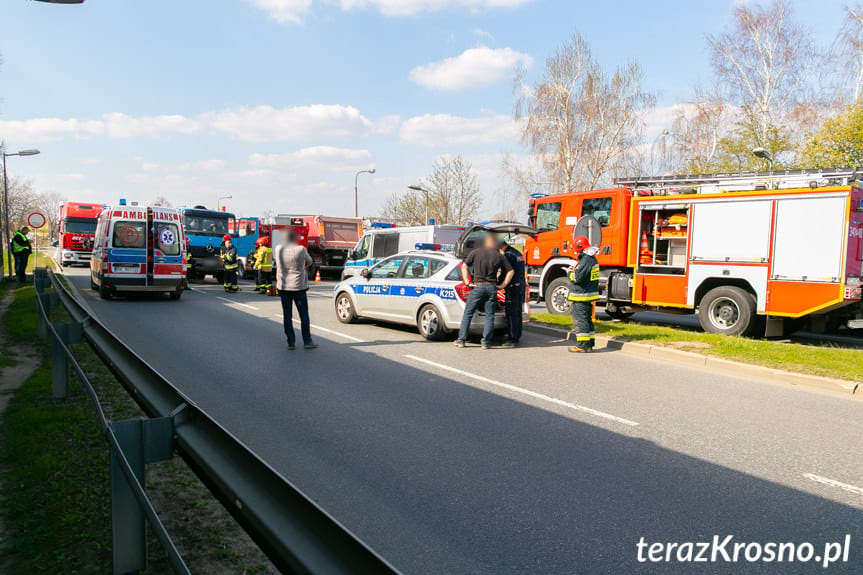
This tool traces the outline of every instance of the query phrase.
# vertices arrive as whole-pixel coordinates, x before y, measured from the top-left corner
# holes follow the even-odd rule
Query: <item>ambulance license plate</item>
[[[138,271],[138,265],[130,264],[113,264],[113,272],[128,273],[133,273]]]

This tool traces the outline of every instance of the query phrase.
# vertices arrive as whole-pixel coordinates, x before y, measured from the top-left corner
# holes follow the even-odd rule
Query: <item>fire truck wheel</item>
[[[426,304],[420,311],[417,317],[417,326],[420,333],[425,339],[434,341],[442,339],[447,333],[443,320],[439,311],[434,305]]]
[[[749,335],[756,329],[757,325],[755,310],[756,304],[755,297],[750,293],[738,287],[732,286],[722,286],[711,289],[701,300],[698,313],[701,326],[706,332],[730,335]]]
[[[545,300],[547,309],[549,313],[559,315],[565,315],[570,313],[571,308],[571,304],[567,299],[569,292],[569,280],[565,277],[561,277],[555,279],[548,284],[545,291]]]
[[[342,323],[348,324],[354,322],[357,318],[352,302],[349,295],[345,293],[341,293],[336,299],[336,305],[335,303],[337,319]]]

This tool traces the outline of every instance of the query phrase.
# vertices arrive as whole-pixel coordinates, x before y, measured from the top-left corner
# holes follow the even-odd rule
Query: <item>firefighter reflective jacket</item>
[[[592,250],[587,250],[579,256],[578,261],[573,271],[569,273],[570,289],[567,300],[575,302],[591,302],[599,299],[599,281],[600,269],[596,259],[589,251]]]
[[[272,248],[262,245],[257,248],[254,259],[254,268],[263,271],[271,271],[273,266],[272,252]]]
[[[21,231],[17,231],[13,236],[11,243],[12,245],[12,253],[21,253],[25,252],[29,254],[32,250],[31,245],[29,240]]]
[[[220,256],[224,264],[224,268],[227,270],[234,270],[238,268],[238,260],[237,251],[233,245],[230,247],[221,246]]]

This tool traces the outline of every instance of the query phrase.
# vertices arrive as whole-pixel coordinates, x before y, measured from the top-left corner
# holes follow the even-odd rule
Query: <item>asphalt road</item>
[[[148,297],[103,301],[90,292],[85,269],[66,272],[99,317],[184,392],[403,572],[412,574],[607,573],[863,573],[863,401],[759,381],[748,381],[612,352],[575,357],[550,337],[527,332],[520,349],[481,351],[476,344],[460,351],[449,343],[426,343],[413,329],[368,323],[342,325],[334,318],[330,283],[311,289],[312,330],[320,349],[287,351],[281,325],[279,300],[246,291],[228,297],[216,284],[197,285],[179,301]],[[733,534],[735,542],[813,542],[819,555],[824,542],[842,540],[851,533],[850,562],[824,569],[814,564],[639,563],[636,542],[698,542]]]

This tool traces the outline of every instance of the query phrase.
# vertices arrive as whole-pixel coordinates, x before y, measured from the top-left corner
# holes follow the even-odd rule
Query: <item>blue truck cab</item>
[[[236,238],[236,219],[233,213],[208,209],[201,205],[190,208],[182,208],[182,214],[186,237],[189,241],[189,251],[191,255],[191,278],[201,280],[207,275],[212,275],[221,283],[223,279],[224,268],[219,256],[223,235],[228,234]]]

